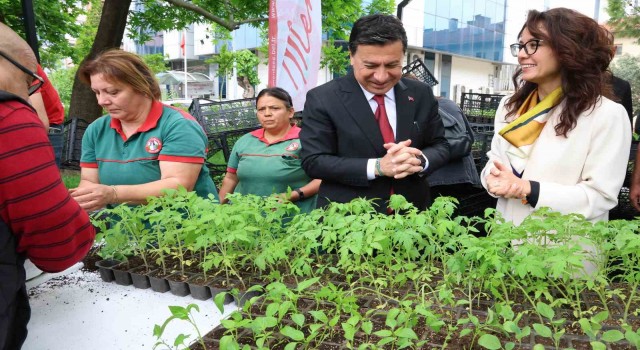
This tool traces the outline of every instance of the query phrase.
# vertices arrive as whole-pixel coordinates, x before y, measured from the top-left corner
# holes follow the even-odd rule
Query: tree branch
[[[250,23],[259,22],[263,22],[268,21],[268,18],[251,18],[253,19],[248,19],[236,22],[234,22],[238,25]]]
[[[193,3],[182,0],[164,0],[164,1],[177,7],[183,8],[198,14],[206,18],[230,31],[238,29],[240,25],[249,23],[262,22],[269,20],[265,17],[261,18],[251,18],[236,22],[233,15],[235,10],[232,5],[227,0],[225,3],[229,15],[229,19],[225,19],[215,15],[199,6],[193,4]]]
[[[230,31],[236,30],[239,24],[233,21],[234,20],[228,21],[215,15],[208,11],[198,6],[186,1],[182,0],[163,0],[177,7],[180,7],[189,10],[198,14],[225,28]]]

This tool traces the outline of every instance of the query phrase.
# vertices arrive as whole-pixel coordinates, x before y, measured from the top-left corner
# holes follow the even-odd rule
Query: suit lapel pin
[[[408,96],[408,100],[411,102],[415,101],[413,100],[415,99],[411,96]]]

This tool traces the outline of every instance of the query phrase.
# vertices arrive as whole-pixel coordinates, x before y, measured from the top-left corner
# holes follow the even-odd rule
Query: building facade
[[[509,45],[517,41],[517,37],[529,9],[545,10],[554,7],[562,6],[575,9],[601,22],[606,21],[606,0],[529,0],[525,2],[518,0],[410,0],[402,12],[402,19],[407,33],[409,46],[406,57],[406,65],[418,58],[422,59],[428,68],[440,83],[433,88],[436,94],[459,101],[462,92],[491,93],[505,93],[513,89],[511,78],[518,61],[509,53]],[[226,45],[229,50],[248,49],[261,56],[257,49],[263,44],[257,29],[245,25],[231,33],[232,39],[224,43],[214,44],[211,28],[203,24],[195,24],[184,31],[172,31],[157,34],[152,42],[142,45],[125,42],[125,49],[141,54],[162,52],[171,63],[173,70],[179,71],[184,70],[185,55],[188,71],[206,74],[210,77],[213,91],[209,98],[240,99],[243,91],[233,75],[224,79],[217,75],[217,65],[204,62],[219,53],[221,45]],[[268,74],[266,64],[259,64],[258,72],[261,82],[256,88],[256,92],[266,86]],[[333,74],[326,68],[318,71],[318,84],[333,80]],[[184,36],[184,55],[181,45]],[[189,93],[190,97],[200,97]],[[402,1],[396,0],[396,6]],[[263,63],[267,58],[261,57]]]

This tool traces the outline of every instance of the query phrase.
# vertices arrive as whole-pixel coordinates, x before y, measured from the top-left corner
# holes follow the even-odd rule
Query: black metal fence
[[[255,98],[226,101],[216,101],[200,98],[195,98],[190,106],[189,111],[203,127],[207,135],[216,134],[228,131],[233,131],[241,129],[254,128],[259,127],[255,111]]]
[[[226,101],[215,101],[199,98],[195,98],[190,106],[189,111],[201,125],[205,131],[209,140],[208,149],[207,164],[211,172],[212,176],[219,176],[225,173],[230,154],[234,144],[240,137],[249,132],[258,128],[260,125],[256,117],[255,106],[255,98]]]
[[[83,119],[73,118],[64,123],[64,140],[63,151],[61,159],[61,165],[63,168],[78,169],[81,157],[82,138],[89,123]]]
[[[402,75],[412,75],[416,77],[416,78],[432,87],[438,84],[438,81],[429,70],[421,59],[417,58],[406,66],[402,68]]]
[[[466,93],[462,93],[460,107],[467,117],[470,123],[488,123],[493,124],[495,114],[500,102],[504,95],[494,94]]]

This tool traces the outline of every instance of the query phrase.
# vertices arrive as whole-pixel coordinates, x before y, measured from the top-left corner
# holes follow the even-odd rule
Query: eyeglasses
[[[540,45],[540,42],[542,42],[545,40],[537,39],[532,39],[522,44],[518,43],[517,43],[510,45],[511,53],[514,57],[517,57],[520,50],[524,49],[525,53],[530,56],[531,55],[535,54],[535,53]]]
[[[23,66],[14,60],[6,54],[0,50],[0,56],[4,57],[7,60],[19,69],[30,76],[37,80],[37,83],[33,84],[28,87],[28,95],[34,94],[44,83],[43,78]]]

